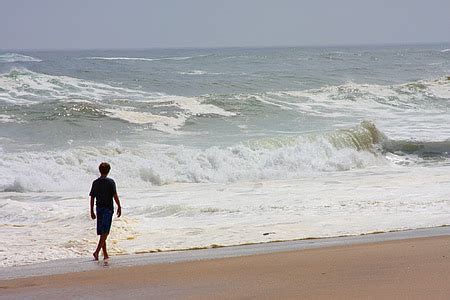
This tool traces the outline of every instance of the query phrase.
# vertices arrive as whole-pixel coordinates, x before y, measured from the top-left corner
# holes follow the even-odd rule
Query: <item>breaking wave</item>
[[[0,191],[47,191],[80,189],[80,183],[89,183],[96,175],[98,162],[106,160],[111,162],[116,171],[111,174],[125,187],[144,187],[150,185],[163,185],[178,182],[198,183],[203,182],[224,183],[240,181],[251,181],[265,179],[280,179],[307,176],[311,172],[343,171],[377,165],[387,164],[381,148],[386,138],[373,123],[367,121],[356,127],[324,134],[255,140],[225,148],[213,147],[204,150],[179,146],[157,145],[149,145],[138,148],[124,148],[115,143],[103,148],[83,147],[62,151],[3,153],[0,159]]]

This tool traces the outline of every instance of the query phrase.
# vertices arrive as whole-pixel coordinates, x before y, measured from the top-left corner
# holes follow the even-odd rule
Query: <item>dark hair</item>
[[[106,162],[102,162],[99,166],[99,170],[102,176],[103,175],[107,175],[109,172],[111,168],[110,164]]]

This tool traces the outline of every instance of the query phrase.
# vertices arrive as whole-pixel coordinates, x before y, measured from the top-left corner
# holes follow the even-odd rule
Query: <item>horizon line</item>
[[[361,47],[376,46],[380,47],[399,46],[424,46],[429,45],[450,44],[450,41],[435,41],[433,42],[404,42],[370,43],[364,43],[320,44],[298,45],[257,45],[235,46],[173,46],[165,47],[161,46],[149,47],[119,47],[115,48],[111,47],[76,48],[0,48],[0,51],[74,51],[98,51],[121,50],[182,50],[195,49],[199,50],[204,49],[244,49],[242,48],[251,49],[278,48],[331,48],[335,47],[339,48],[344,47]]]

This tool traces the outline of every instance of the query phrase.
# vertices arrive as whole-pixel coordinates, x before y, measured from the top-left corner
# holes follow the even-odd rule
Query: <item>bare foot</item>
[[[93,253],[94,259],[94,261],[98,261],[99,260],[98,257],[98,253],[93,252],[95,253]]]

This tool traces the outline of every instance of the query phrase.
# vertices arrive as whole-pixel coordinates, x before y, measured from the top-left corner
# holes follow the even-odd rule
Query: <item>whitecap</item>
[[[89,57],[85,57],[81,59],[96,60],[119,61],[146,61],[150,62],[154,61],[171,60],[176,60],[174,61],[181,60],[188,60],[190,59],[203,57],[208,55],[199,55],[195,56],[191,56],[173,57],[150,58],[140,57]]]

